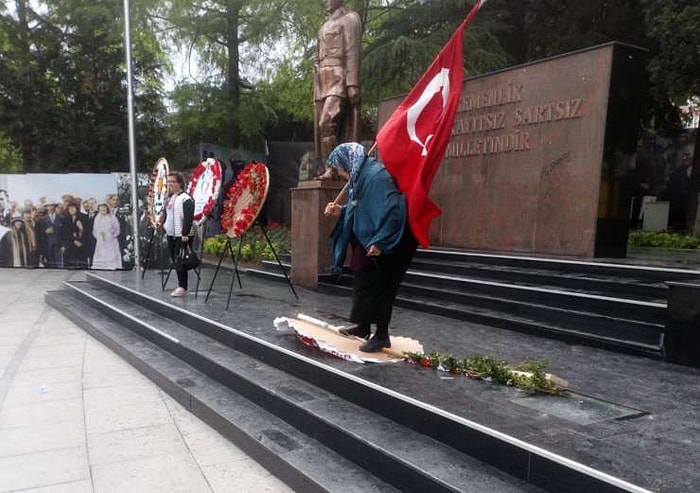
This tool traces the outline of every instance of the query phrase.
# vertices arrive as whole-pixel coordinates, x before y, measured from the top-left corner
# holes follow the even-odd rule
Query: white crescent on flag
[[[427,146],[433,134],[426,136],[424,141],[417,135],[416,128],[416,124],[426,106],[427,106],[436,94],[441,94],[443,112],[447,103],[450,90],[449,69],[443,67],[432,79],[426,86],[420,96],[416,101],[407,111],[407,118],[406,122],[407,132],[411,140],[422,147],[421,156],[427,156]]]

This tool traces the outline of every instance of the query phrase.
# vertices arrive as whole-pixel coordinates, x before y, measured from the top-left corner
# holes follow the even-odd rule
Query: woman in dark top
[[[65,246],[65,261],[66,267],[77,269],[87,269],[87,258],[85,252],[85,241],[84,237],[85,231],[85,227],[79,211],[79,207],[76,203],[70,202],[67,207],[68,219],[67,229],[68,233],[67,243]]]
[[[328,165],[349,182],[344,190],[348,202],[342,206],[332,202],[326,205],[325,214],[340,217],[331,237],[334,269],[342,269],[348,245],[352,247],[350,265],[354,273],[353,286],[353,301],[350,316],[351,321],[358,324],[355,328],[347,330],[347,334],[367,338],[371,335],[371,323],[376,325],[375,334],[369,341],[360,346],[360,350],[366,352],[378,352],[391,346],[388,329],[394,302],[399,285],[418,246],[407,224],[406,200],[382,164],[367,155],[363,146],[356,142],[338,145],[328,158]]]
[[[183,174],[179,172],[172,172],[168,174],[167,182],[171,195],[167,202],[162,216],[156,222],[156,227],[164,226],[172,261],[174,262],[183,245],[192,244],[193,234],[194,199],[184,191],[185,185],[185,179]],[[187,295],[188,283],[188,270],[177,269],[178,287],[170,293],[172,297],[182,297]]]

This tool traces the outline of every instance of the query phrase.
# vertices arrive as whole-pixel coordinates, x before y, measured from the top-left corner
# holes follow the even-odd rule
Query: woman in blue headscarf
[[[346,143],[337,146],[329,156],[327,164],[348,182],[345,188],[347,202],[344,206],[332,202],[326,205],[325,214],[340,217],[331,237],[334,269],[341,270],[344,263],[348,245],[351,246],[350,266],[354,272],[353,289],[353,300],[350,318],[357,326],[344,332],[353,335],[368,339],[371,334],[371,324],[377,324],[374,336],[359,347],[362,352],[378,352],[391,346],[388,329],[393,305],[399,285],[417,247],[417,242],[413,237],[407,224],[406,201],[383,165],[367,155],[365,148],[359,143]]]

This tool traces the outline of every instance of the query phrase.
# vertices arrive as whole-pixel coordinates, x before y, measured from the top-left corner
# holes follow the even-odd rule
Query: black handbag
[[[194,269],[198,267],[200,263],[200,260],[196,254],[192,249],[189,243],[183,243],[177,256],[174,265],[176,270],[181,271],[186,271]]]

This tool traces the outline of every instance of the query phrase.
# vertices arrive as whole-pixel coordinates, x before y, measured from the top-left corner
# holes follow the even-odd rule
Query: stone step
[[[658,326],[662,326],[666,320],[666,301],[649,301],[560,289],[551,286],[533,285],[523,285],[474,279],[456,275],[437,274],[409,269],[405,276],[400,289],[410,296],[416,290],[418,295],[443,297],[446,293],[455,302],[460,302],[454,298],[461,297],[464,304],[469,304],[469,296],[478,298],[476,305],[482,305],[483,296],[491,300],[497,300],[502,303],[512,302],[521,307],[523,302],[538,309],[560,308],[579,313],[585,313],[600,317]],[[284,280],[283,275],[276,273],[271,269],[247,269],[252,275],[273,280]],[[334,284],[338,278],[342,284],[350,285],[350,275],[339,276],[323,274],[318,278],[323,285]]]
[[[662,356],[663,325],[628,320],[529,303],[483,296],[469,296],[470,302],[465,304],[465,295],[461,293],[451,293],[444,290],[439,291],[418,286],[402,284],[396,300],[397,306],[465,321],[557,339],[577,344],[584,344],[616,351],[658,358]],[[322,282],[318,285],[334,293],[351,296],[351,288],[348,283],[336,284]]]
[[[114,351],[160,387],[192,413],[230,440],[281,480],[297,491],[320,493],[340,491],[389,493],[399,491],[375,477],[265,409],[242,396],[217,380],[194,368],[153,342],[137,334],[106,316],[90,302],[80,300],[73,293],[55,291],[46,293],[46,302],[58,310],[98,340]],[[180,344],[177,339],[167,340],[172,347]]]
[[[419,381],[414,388],[411,377],[399,386],[410,391],[406,394],[354,375],[366,365],[356,365],[331,358],[325,363],[319,353],[309,349],[314,358],[304,356],[305,350],[271,333],[270,322],[262,319],[279,310],[274,299],[230,313],[195,299],[171,300],[159,292],[150,294],[142,284],[130,279],[123,285],[106,276],[89,273],[90,286],[101,296],[92,296],[89,303],[74,311],[79,315],[99,304],[123,322],[140,329],[144,337],[161,342],[162,347],[181,353],[191,364],[195,364],[245,395],[251,391],[257,403],[297,424],[303,429],[310,423],[330,422],[336,406],[344,417],[328,433],[342,445],[353,444],[348,450],[334,450],[347,459],[356,447],[365,450],[381,449],[380,463],[387,472],[373,470],[371,465],[351,459],[381,478],[403,469],[382,446],[357,445],[358,436],[372,431],[367,419],[360,419],[360,424],[344,424],[343,420],[352,420],[359,408],[380,420],[384,419],[449,448],[454,455],[466,454],[532,484],[516,483],[512,490],[502,484],[478,483],[478,489],[434,489],[443,483],[434,479],[427,491],[531,491],[532,485],[551,491],[589,492],[645,491],[640,488],[492,429],[413,398],[425,392]],[[314,397],[309,401],[288,390],[286,394],[278,388],[289,377],[301,378],[305,395]],[[417,464],[429,476],[433,464],[428,453],[421,458],[418,453]],[[122,310],[108,308],[110,295],[113,303],[123,297],[131,303]],[[230,349],[242,354],[231,359],[244,363],[230,369],[226,355]],[[223,312],[227,321],[247,327],[245,333],[216,320]],[[334,405],[317,408],[306,403],[324,401],[329,392]],[[406,369],[382,369],[380,375],[406,375]],[[401,491],[425,491],[426,487],[410,489],[401,483]],[[438,462],[448,468],[452,461],[451,456]],[[365,441],[383,443],[380,438],[366,436]],[[187,334],[187,329],[199,332],[196,337]],[[273,373],[262,365],[284,372]],[[397,485],[396,478],[384,481]],[[178,323],[180,332],[171,332]],[[295,383],[284,388],[299,388]],[[369,376],[377,372],[357,373]],[[495,408],[490,414],[500,414]],[[344,487],[334,491],[349,491]],[[454,386],[445,384],[445,390]],[[316,491],[302,488],[298,491]],[[313,436],[322,442],[322,437]]]
[[[275,261],[263,260],[258,270],[261,270],[272,273],[277,273],[281,274],[281,269],[279,264]],[[282,261],[282,267],[288,275],[291,271],[291,263]]]
[[[585,264],[583,271],[576,271],[569,263],[559,264],[546,263],[543,269],[541,259],[529,266],[477,262],[478,258],[470,260],[453,260],[424,258],[417,255],[410,266],[409,273],[416,273],[428,275],[438,279],[458,276],[462,278],[502,283],[528,287],[545,287],[553,290],[650,302],[662,304],[666,302],[667,290],[666,281],[681,280],[700,280],[700,272],[689,269],[666,269],[637,267],[631,268],[625,265],[605,267],[601,271],[601,263]],[[259,270],[271,272],[280,272],[280,265],[275,261],[263,261]],[[288,274],[291,269],[291,263],[283,260],[282,265]],[[561,270],[555,269],[558,264]]]
[[[661,355],[666,316],[665,304],[563,291],[549,288],[511,285],[459,278],[454,276],[439,276],[409,271],[400,287],[398,304],[403,307],[483,324],[621,351],[657,357]],[[329,276],[323,275],[318,286],[332,290],[340,284],[347,288],[351,283],[351,276]],[[271,271],[252,269],[247,273],[263,278],[284,282],[284,277]],[[341,289],[334,292],[350,295],[350,290]]]
[[[555,307],[575,311],[658,324],[664,323],[666,318],[666,304],[590,294],[536,286],[527,286],[465,278],[457,276],[435,276],[423,273],[408,271],[400,289],[415,291],[428,295],[434,290],[442,296],[446,293],[451,293],[457,302],[460,296],[468,305],[470,297],[474,295],[491,297],[509,301],[531,303],[546,307]]]
[[[598,305],[604,313],[610,309],[610,302],[618,306],[626,306],[625,311],[659,322],[664,320],[663,312],[666,304],[667,290],[665,283],[657,282],[649,283],[630,278],[597,278],[567,273],[558,274],[547,271],[539,271],[475,265],[468,264],[465,270],[463,265],[444,262],[437,263],[414,260],[406,275],[406,280],[442,287],[451,287],[462,284],[469,292],[512,290],[514,300],[520,295],[526,296],[532,292],[537,299],[543,293],[561,300],[554,305],[559,306],[569,300],[578,307],[582,301],[590,306]],[[281,273],[280,267],[276,262],[264,261],[260,269],[251,269],[254,274],[259,275]],[[289,273],[291,266],[283,263],[284,271]]]
[[[478,255],[461,252],[444,252],[429,250],[418,250],[409,270],[423,273],[460,275],[466,277],[519,284],[539,286],[544,285],[575,291],[606,295],[616,297],[660,302],[666,299],[667,293],[666,282],[677,281],[700,281],[700,270],[692,269],[665,268],[627,264],[611,264],[607,263],[492,255],[485,259],[483,254]],[[262,261],[262,270],[279,270],[279,265],[274,261]],[[291,259],[282,258],[282,264],[288,272],[291,268]]]
[[[619,277],[544,269],[537,269],[470,262],[435,260],[414,258],[409,270],[429,274],[442,275],[446,274],[474,279],[508,283],[518,285],[548,287],[562,290],[654,302],[665,302],[667,297],[667,288],[664,282],[642,280],[632,277]]]
[[[700,270],[679,268],[660,267],[641,265],[630,262],[618,262],[599,260],[587,260],[504,254],[497,254],[486,252],[476,252],[440,249],[419,249],[416,253],[415,259],[436,261],[452,263],[472,263],[528,269],[547,270],[557,272],[567,272],[582,275],[597,275],[615,278],[630,278],[649,283],[673,281],[700,280]]]
[[[70,283],[69,287],[77,303],[96,305],[103,314],[179,359],[193,368],[295,428],[297,435],[293,441],[300,442],[298,432],[307,436],[306,454],[310,455],[311,439],[320,442],[315,455],[321,455],[325,446],[356,464],[340,478],[332,478],[342,486],[328,487],[328,491],[364,491],[368,485],[345,487],[359,467],[401,491],[469,492],[478,493],[490,488],[506,492],[537,492],[541,490],[457,451],[446,445],[286,373],[227,346],[170,319],[164,318],[136,304],[107,291],[80,283]],[[258,415],[255,421],[264,429],[278,429],[274,419],[271,426],[264,425]],[[292,435],[285,430],[274,433],[288,443]],[[242,427],[244,420],[239,414],[235,423]],[[314,478],[318,484],[321,478]]]

